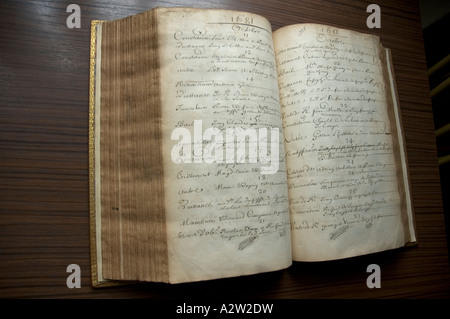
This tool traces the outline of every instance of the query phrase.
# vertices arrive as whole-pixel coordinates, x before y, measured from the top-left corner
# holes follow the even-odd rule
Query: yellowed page
[[[400,203],[393,143],[387,109],[388,105],[378,38],[351,31],[320,25],[306,24],[286,27],[274,32],[274,43],[277,60],[283,119],[292,229],[292,240],[294,260],[315,261],[349,257],[404,246],[405,239],[400,210]]]
[[[267,20],[254,14],[224,10],[162,9],[157,13],[160,51],[163,146],[167,233],[170,282],[183,282],[243,275],[282,269],[292,263],[286,176],[278,86],[271,29]],[[232,133],[229,129],[242,130],[248,132],[246,153],[239,153],[237,144],[233,145],[228,138]],[[258,152],[250,152],[255,146]],[[272,148],[277,137],[279,142]],[[263,149],[264,144],[270,152]]]

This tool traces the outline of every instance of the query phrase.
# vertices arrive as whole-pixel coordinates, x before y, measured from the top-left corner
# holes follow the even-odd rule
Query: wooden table
[[[410,1],[376,1],[381,8],[381,29],[368,29],[366,8],[371,2],[343,0],[267,1],[237,0],[208,2],[203,0],[179,1],[75,1],[81,7],[81,28],[69,29],[66,24],[68,1],[2,1],[0,7],[0,298],[70,298],[139,297],[256,298],[450,298],[450,272],[436,153],[434,131],[418,4]],[[176,4],[191,6],[245,10],[263,15],[271,21],[274,30],[285,25],[306,22],[329,24],[379,35],[383,44],[392,50],[405,132],[419,242],[419,246],[343,260],[319,263],[296,263],[288,269],[272,273],[243,277],[177,285],[151,283],[131,286],[96,289],[90,288],[88,173],[88,100],[90,20],[95,19],[110,20],[127,16],[159,6],[172,6]],[[366,285],[368,264],[378,264],[381,268],[381,288],[369,289]],[[66,284],[68,264],[79,264],[81,271],[81,288],[69,289]]]

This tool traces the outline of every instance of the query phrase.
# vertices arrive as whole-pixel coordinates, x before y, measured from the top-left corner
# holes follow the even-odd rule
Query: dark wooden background
[[[0,298],[70,298],[139,297],[281,298],[450,298],[450,272],[433,124],[418,4],[413,1],[375,1],[381,8],[381,29],[368,29],[366,25],[366,8],[373,1],[328,0],[282,1],[273,0],[187,1],[35,1],[1,1],[0,6]],[[344,260],[319,263],[296,263],[288,269],[274,273],[188,284],[172,285],[150,283],[131,286],[96,289],[90,287],[89,259],[88,174],[88,97],[90,20],[95,19],[111,20],[141,12],[154,7],[175,5],[246,10],[263,15],[271,21],[274,30],[285,25],[306,22],[322,23],[380,35],[383,45],[392,49],[410,167],[419,246]],[[66,285],[66,266],[77,263],[81,268],[81,289],[69,289]],[[71,2],[81,6],[81,29],[69,29],[66,25],[67,7]],[[374,263],[381,267],[381,289],[370,289],[366,287],[367,266]]]

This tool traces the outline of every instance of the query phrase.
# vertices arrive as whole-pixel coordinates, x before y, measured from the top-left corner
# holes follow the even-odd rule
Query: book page
[[[381,46],[377,37],[321,25],[307,24],[282,28],[274,33],[274,42],[278,69],[284,131],[291,218],[292,240],[294,260],[316,261],[349,257],[404,246],[405,238],[401,213],[401,199],[399,194],[392,129],[388,115],[387,88],[384,80],[381,59]]]
[[[166,213],[170,282],[194,281],[250,274],[281,269],[289,266],[292,262],[287,187],[279,96],[271,27],[267,20],[254,14],[221,10],[176,9],[158,9],[158,25],[160,54],[162,115]]]

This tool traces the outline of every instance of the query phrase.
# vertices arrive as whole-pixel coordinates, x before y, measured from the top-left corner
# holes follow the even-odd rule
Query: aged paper
[[[399,110],[394,94],[395,90],[389,51],[381,47],[378,37],[323,25],[308,24],[285,27],[273,33],[269,22],[263,17],[246,12],[181,8],[158,8],[138,15],[100,24],[97,40],[97,55],[91,63],[92,90],[90,116],[90,170],[92,231],[96,238],[92,245],[94,282],[103,283],[104,279],[156,281],[176,283],[246,275],[288,268],[293,261],[320,261],[350,257],[404,246],[408,242],[416,242]]]
[[[254,14],[219,10],[210,11],[186,9],[160,9],[158,15],[160,58],[166,212],[170,278],[171,282],[199,280],[264,272],[288,267],[292,261],[290,240],[288,200],[278,85],[271,28],[267,20]],[[236,130],[247,131],[246,146],[230,143]]]
[[[316,261],[348,257],[398,247],[404,245],[404,238],[392,135],[388,116],[385,84],[380,56],[380,46],[378,38],[332,27],[309,24],[281,28],[273,34],[277,59],[285,141],[288,183],[290,203],[294,260]]]

